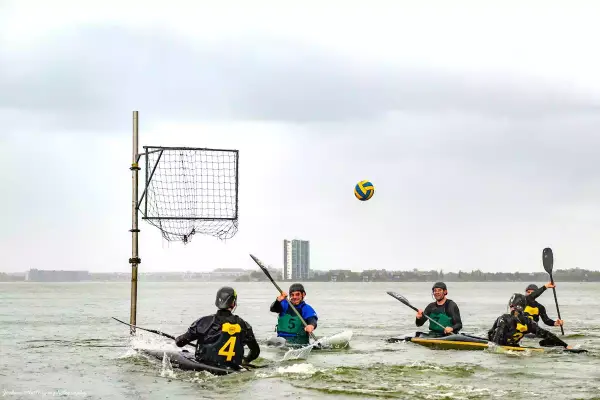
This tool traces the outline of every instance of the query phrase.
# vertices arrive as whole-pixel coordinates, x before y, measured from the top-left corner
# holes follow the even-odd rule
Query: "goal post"
[[[185,147],[143,146],[143,152],[139,153],[139,112],[133,111],[133,148],[132,177],[132,257],[128,260],[132,267],[130,325],[136,325],[138,267],[141,262],[139,255],[139,238],[138,213],[142,214],[142,219],[160,230],[163,238],[168,241],[180,241],[187,245],[195,234],[199,234],[216,237],[221,240],[232,238],[238,231],[238,202],[239,150],[233,150]],[[139,179],[140,163],[144,168],[144,185],[141,196],[139,196]],[[131,327],[131,333],[135,333],[135,327]]]

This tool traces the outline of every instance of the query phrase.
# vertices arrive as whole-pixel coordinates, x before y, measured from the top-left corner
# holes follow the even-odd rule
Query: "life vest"
[[[538,322],[540,317],[539,314],[539,307],[535,307],[531,306],[527,305],[529,306],[526,306],[524,310],[523,310],[525,314],[527,314],[529,318],[534,320],[536,323]]]
[[[518,343],[528,331],[528,326],[519,322],[517,322],[515,328],[511,328],[507,336],[508,337],[507,344],[509,345],[513,345],[518,344]]]
[[[453,325],[452,318],[446,313],[448,304],[450,300],[446,300],[444,304],[444,311],[439,313],[438,309],[434,310],[429,316],[433,321],[437,321],[440,324],[445,327],[449,327]],[[430,320],[429,325],[429,330],[439,333],[443,333],[444,329]]]
[[[309,338],[308,334],[304,329],[304,325],[298,316],[289,307],[285,314],[279,317],[276,329],[279,337],[284,337],[288,343],[297,344],[309,344]]]
[[[244,350],[243,337],[245,333],[239,323],[226,322],[221,325],[221,333],[216,342],[206,344],[206,343],[199,345],[197,357],[202,361],[217,366],[235,368],[241,365],[244,354]]]

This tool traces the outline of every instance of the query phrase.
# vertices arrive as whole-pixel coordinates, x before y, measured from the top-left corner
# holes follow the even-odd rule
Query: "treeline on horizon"
[[[479,270],[468,272],[461,271],[444,273],[443,271],[422,271],[416,270],[406,271],[369,270],[361,272],[353,272],[349,270],[335,270],[333,271],[314,271],[315,275],[302,281],[327,282],[334,280],[338,282],[361,282],[365,281],[374,282],[427,282],[434,281],[457,282],[535,282],[546,283],[549,279],[549,275],[545,271],[532,273],[508,272],[483,272]],[[559,270],[553,271],[553,277],[555,281],[572,282],[600,282],[600,271],[593,271],[576,268],[575,269]],[[265,281],[269,279],[260,271],[254,271],[249,274],[237,278],[236,281]],[[278,274],[277,280],[282,280],[282,275]]]
[[[355,272],[348,270],[335,270],[327,271],[313,270],[313,276],[301,281],[326,282],[334,281],[341,282],[431,282],[435,281],[456,282],[527,282],[543,284],[549,280],[549,276],[545,271],[532,273],[508,272],[483,272],[479,270],[468,272],[461,271],[444,273],[443,271],[421,271],[417,270],[407,271],[368,270],[360,272]],[[553,276],[556,281],[571,282],[600,282],[600,271],[593,271],[577,268],[562,270],[554,270]],[[200,281],[206,279],[191,277],[184,278],[184,274],[170,273],[165,277],[158,273],[141,273],[139,277],[140,281]],[[129,273],[89,273],[90,279],[84,281],[129,281],[131,277]],[[235,282],[267,281],[266,276],[260,271],[252,271],[247,274],[235,278]],[[17,282],[26,280],[24,275],[9,274],[0,272],[0,282]],[[283,281],[281,272],[273,270],[271,272],[274,279]]]

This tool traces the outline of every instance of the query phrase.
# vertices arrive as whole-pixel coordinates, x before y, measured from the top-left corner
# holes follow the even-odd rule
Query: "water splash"
[[[166,354],[163,356],[162,363],[162,368],[160,374],[161,377],[172,378],[174,379],[178,377],[177,376],[174,371],[171,363],[169,358]]]

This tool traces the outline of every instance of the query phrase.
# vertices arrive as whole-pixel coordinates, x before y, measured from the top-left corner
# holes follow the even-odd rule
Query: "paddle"
[[[250,254],[251,257],[257,264],[276,288],[279,291],[280,295],[284,292],[282,290],[273,279],[269,272],[262,262],[254,256],[255,255]],[[290,301],[288,301],[288,304],[296,314],[301,321],[304,326],[305,326],[306,328],[307,324],[300,314]],[[315,341],[317,341],[317,339],[311,331],[309,334],[311,338]]]
[[[156,330],[148,329],[127,323],[118,319],[114,317],[111,317],[115,320],[121,323],[137,329],[143,330],[152,333],[174,340],[177,340],[175,339],[177,338],[172,335]],[[243,367],[258,368],[262,368],[266,366],[258,366],[251,364],[242,364]],[[187,346],[190,346],[195,348],[195,346],[191,344],[187,344]]]
[[[137,329],[143,330],[149,332],[162,336],[175,340],[177,338],[173,336],[163,332],[156,330],[149,329],[138,327],[140,326],[133,325],[120,320],[114,317],[112,317],[112,318],[121,323]],[[190,346],[192,346],[191,343]]]
[[[549,273],[551,282],[554,286],[553,276],[552,271],[553,273],[553,253],[551,248],[544,248],[542,254],[543,267],[547,273]],[[562,320],[559,309],[555,286],[553,289],[554,298],[557,310],[558,318]],[[560,325],[562,335],[564,335],[564,330],[562,325]]]
[[[396,292],[388,291],[387,294],[393,297],[413,310],[418,312],[418,309],[411,304],[410,303],[406,298]],[[428,316],[424,314],[423,314],[428,320],[439,326],[443,329],[447,328],[445,327],[436,321],[432,319]],[[488,341],[488,339],[478,337],[461,333],[457,333],[457,334],[477,339]]]

